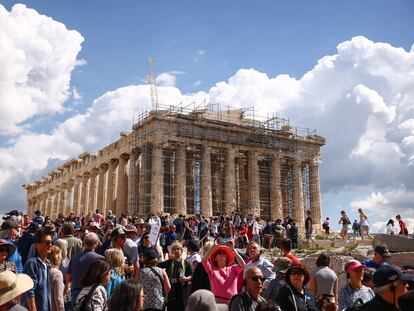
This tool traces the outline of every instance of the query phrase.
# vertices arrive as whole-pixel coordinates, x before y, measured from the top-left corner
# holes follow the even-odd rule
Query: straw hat
[[[34,285],[32,279],[28,275],[24,274],[20,274],[16,275],[16,274],[10,271],[5,271],[0,273],[0,305],[3,305],[27,291],[33,288]]]

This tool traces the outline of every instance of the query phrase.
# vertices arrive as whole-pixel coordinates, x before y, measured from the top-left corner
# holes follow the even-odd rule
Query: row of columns
[[[72,212],[78,214],[92,212],[97,209],[104,213],[109,210],[113,210],[117,215],[136,212],[137,206],[139,214],[143,214],[146,197],[149,191],[150,200],[149,213],[162,212],[164,207],[164,166],[163,145],[153,144],[151,148],[143,148],[140,153],[122,154],[119,158],[113,159],[60,185],[46,194],[41,194],[29,203],[29,208],[32,214],[35,209],[39,209],[45,214],[55,218],[60,212],[66,215]],[[186,146],[178,143],[175,147],[174,172],[174,203],[173,212],[179,214],[187,214],[186,185],[187,172]],[[212,216],[212,191],[211,160],[212,148],[206,144],[201,150],[200,187],[200,213],[208,217]],[[228,214],[237,209],[236,174],[236,169],[235,165],[236,153],[235,149],[230,147],[225,154],[224,173],[224,187],[225,191],[224,200],[224,212]],[[270,219],[283,218],[283,214],[281,181],[281,159],[279,154],[272,154],[270,158]],[[255,149],[251,149],[248,154],[248,214],[260,215],[260,179],[258,159],[258,154]],[[292,173],[292,186],[293,194],[292,199],[293,217],[300,227],[304,224],[304,204],[302,166],[302,162],[294,159]],[[310,207],[314,221],[319,223],[321,217],[319,180],[318,165],[312,161],[309,165],[310,197]],[[148,171],[149,163],[151,167],[150,180]],[[139,165],[138,156],[142,157]],[[152,154],[146,154],[150,150]],[[151,186],[147,187],[149,181]]]

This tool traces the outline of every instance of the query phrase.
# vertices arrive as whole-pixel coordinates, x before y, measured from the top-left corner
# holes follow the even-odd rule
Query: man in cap
[[[23,265],[26,263],[31,247],[34,243],[35,237],[36,232],[41,228],[41,225],[36,222],[32,221],[28,226],[27,229],[19,239],[18,243],[18,247],[22,260]]]
[[[272,280],[264,291],[263,296],[266,300],[270,300],[276,303],[277,303],[277,298],[280,288],[281,288],[286,285],[285,279],[285,275],[286,271],[292,264],[291,260],[289,258],[283,257],[279,257],[274,263],[274,271],[276,274],[276,278]]]
[[[363,261],[362,264],[370,268],[378,269],[383,268],[383,267],[389,265],[386,261],[387,258],[391,257],[391,253],[389,251],[386,246],[382,245],[377,245],[374,250],[374,254],[372,259]]]
[[[64,222],[62,226],[62,239],[66,240],[68,244],[67,255],[69,259],[75,254],[76,254],[82,251],[82,241],[78,238],[73,235],[74,233],[74,227],[72,223],[70,222]]]
[[[375,287],[374,286],[375,298],[364,305],[359,309],[362,311],[393,311],[399,309],[398,302],[399,297],[406,293],[407,289],[407,282],[414,280],[414,274],[405,274],[399,267],[391,265],[387,265],[376,271],[373,278]]]
[[[122,249],[129,261],[128,264],[129,265],[133,267],[132,276],[138,278],[139,265],[139,261],[138,246],[134,241],[136,240],[137,236],[137,230],[135,226],[131,224],[130,224],[125,227],[126,236],[125,243]]]
[[[12,255],[8,258],[8,261],[10,261],[16,264],[16,272],[18,273],[22,273],[23,269],[22,259],[18,249],[17,242],[17,241],[20,236],[20,226],[16,221],[9,219],[3,222],[1,226],[1,231],[0,236],[7,241],[14,244],[16,248],[16,249]]]
[[[138,218],[140,219],[136,220],[135,224],[137,231],[137,236],[135,240],[134,240],[137,245],[138,245],[144,232],[145,224],[144,220],[142,218]]]

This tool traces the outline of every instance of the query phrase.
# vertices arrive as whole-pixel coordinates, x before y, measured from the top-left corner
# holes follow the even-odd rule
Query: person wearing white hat
[[[14,300],[22,294],[34,286],[32,279],[27,275],[22,273],[17,275],[10,271],[5,271],[0,273],[0,311],[4,311],[9,310],[17,311],[26,310],[22,305],[15,304]]]

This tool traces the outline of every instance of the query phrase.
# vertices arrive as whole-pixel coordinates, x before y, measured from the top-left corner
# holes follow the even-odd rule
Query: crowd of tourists
[[[292,251],[298,245],[298,229],[294,221],[289,218],[272,221],[235,214],[207,219],[199,215],[191,216],[151,215],[146,219],[125,215],[117,218],[110,210],[105,216],[98,211],[88,215],[59,215],[54,221],[37,210],[32,219],[13,210],[2,222],[0,234],[0,311],[8,310],[19,311],[91,311],[186,310],[190,311],[219,310],[283,310],[287,311],[346,310],[414,310],[414,267],[398,267],[387,263],[390,253],[385,245],[376,246],[372,259],[362,262],[351,260],[343,266],[347,279],[345,286],[339,286],[338,276],[330,267],[330,257],[322,253],[316,260],[316,268],[309,272]],[[305,238],[309,246],[317,242],[313,239],[312,216],[308,211],[305,223]],[[263,254],[263,249],[277,249],[281,255],[271,259]],[[368,217],[361,211],[361,222]]]

